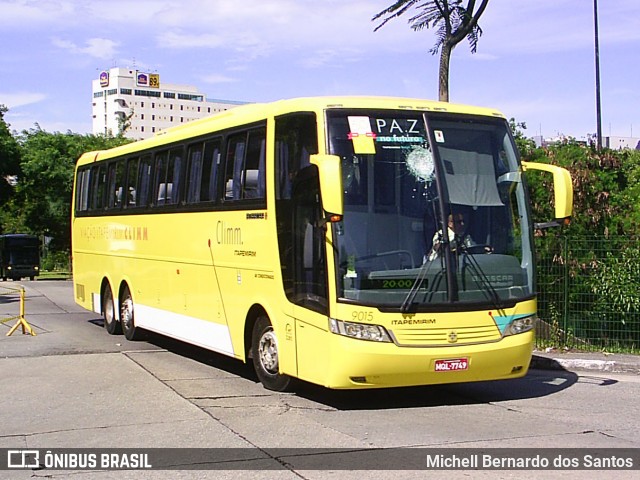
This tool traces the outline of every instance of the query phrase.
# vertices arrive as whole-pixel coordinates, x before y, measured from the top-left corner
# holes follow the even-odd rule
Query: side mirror
[[[553,174],[555,214],[555,220],[551,222],[540,224],[536,224],[536,228],[544,228],[554,226],[566,225],[570,222],[573,206],[573,190],[571,178],[568,170],[558,166],[540,163],[526,162],[522,161],[522,166],[524,171],[529,170],[534,170],[545,171]]]
[[[331,155],[323,155],[318,154],[310,156],[310,162],[318,167],[322,203],[322,207],[329,217],[334,216],[342,216],[344,211],[343,208],[343,198],[342,175],[341,160],[339,156]]]

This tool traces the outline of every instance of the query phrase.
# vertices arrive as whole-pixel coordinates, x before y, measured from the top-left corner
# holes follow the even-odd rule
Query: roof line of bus
[[[445,112],[505,118],[503,114],[496,109],[413,98],[376,96],[320,96],[316,97],[304,97],[281,100],[268,103],[250,103],[238,106],[216,114],[162,130],[151,137],[108,150],[87,152],[80,158],[79,163],[91,163],[101,158],[110,158],[173,143],[185,138],[195,137],[220,130],[261,121],[268,117],[291,112],[318,111],[333,108],[361,108]]]

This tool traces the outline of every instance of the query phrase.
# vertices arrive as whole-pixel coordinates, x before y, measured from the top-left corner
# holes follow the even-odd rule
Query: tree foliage
[[[9,130],[9,126],[4,119],[4,115],[8,110],[5,105],[0,104],[0,205],[7,201],[13,192],[13,188],[11,184],[12,178],[20,173],[20,151],[18,143]]]
[[[551,324],[558,320],[562,333],[558,342],[584,348],[590,344],[609,349],[637,350],[640,343],[640,264],[638,244],[640,237],[640,151],[597,150],[571,140],[544,148],[537,148],[519,136],[516,128],[515,135],[523,160],[554,164],[568,169],[571,175],[574,192],[574,207],[571,225],[563,230],[552,229],[539,232],[536,240],[539,290],[539,317]],[[529,170],[527,174],[533,216],[536,221],[544,221],[553,217],[553,183],[550,175]]]
[[[640,196],[640,152],[629,150],[617,151],[605,149],[599,151],[592,147],[582,145],[574,141],[568,141],[563,143],[545,148],[529,148],[519,144],[523,158],[530,161],[554,164],[567,168],[571,174],[574,193],[574,212],[571,224],[566,233],[570,235],[581,235],[606,237],[610,235],[640,235],[640,208],[638,200]],[[532,195],[532,208],[537,218],[550,218],[552,214],[552,201],[553,185],[551,176],[529,171],[527,174]]]
[[[65,251],[70,249],[70,213],[75,162],[81,154],[87,151],[99,150],[113,147],[131,141],[122,137],[110,137],[70,133],[50,133],[43,130],[36,124],[35,128],[22,132],[15,140],[19,153],[19,173],[15,187],[10,197],[3,202],[0,217],[0,227],[3,232],[30,233],[52,237],[52,242],[50,246],[53,250]]]
[[[482,30],[477,22],[486,9],[489,0],[480,0],[476,7],[476,0],[425,0],[397,0],[396,2],[373,17],[373,21],[382,19],[381,23],[375,28],[375,32],[391,20],[400,16],[413,9],[419,11],[407,21],[415,32],[427,28],[436,29],[436,43],[429,51],[434,55],[440,52],[439,78],[439,100],[449,102],[449,77],[450,59],[454,48],[467,37],[472,53],[476,52],[479,39],[482,34]]]

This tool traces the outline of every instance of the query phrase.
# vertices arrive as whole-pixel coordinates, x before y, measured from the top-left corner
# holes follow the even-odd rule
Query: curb
[[[580,371],[593,371],[613,373],[629,373],[640,374],[640,357],[637,362],[622,361],[614,359],[610,360],[606,360],[583,358],[563,358],[556,356],[545,356],[533,353],[530,368],[534,369],[551,370]]]

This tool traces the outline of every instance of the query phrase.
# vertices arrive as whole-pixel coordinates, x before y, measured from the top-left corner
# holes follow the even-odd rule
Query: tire
[[[116,315],[115,307],[112,290],[110,286],[106,284],[102,299],[102,309],[104,321],[104,326],[107,332],[111,335],[121,334],[122,332],[121,324]]]
[[[128,286],[125,286],[122,292],[120,304],[120,322],[122,330],[126,339],[132,341],[141,340],[143,336],[140,330],[135,326],[134,313],[134,303]]]
[[[267,389],[280,392],[285,391],[291,386],[291,377],[283,374],[279,373],[279,355],[277,338],[268,317],[264,316],[259,316],[255,324],[252,333],[252,355],[253,363],[256,374],[263,385]]]

